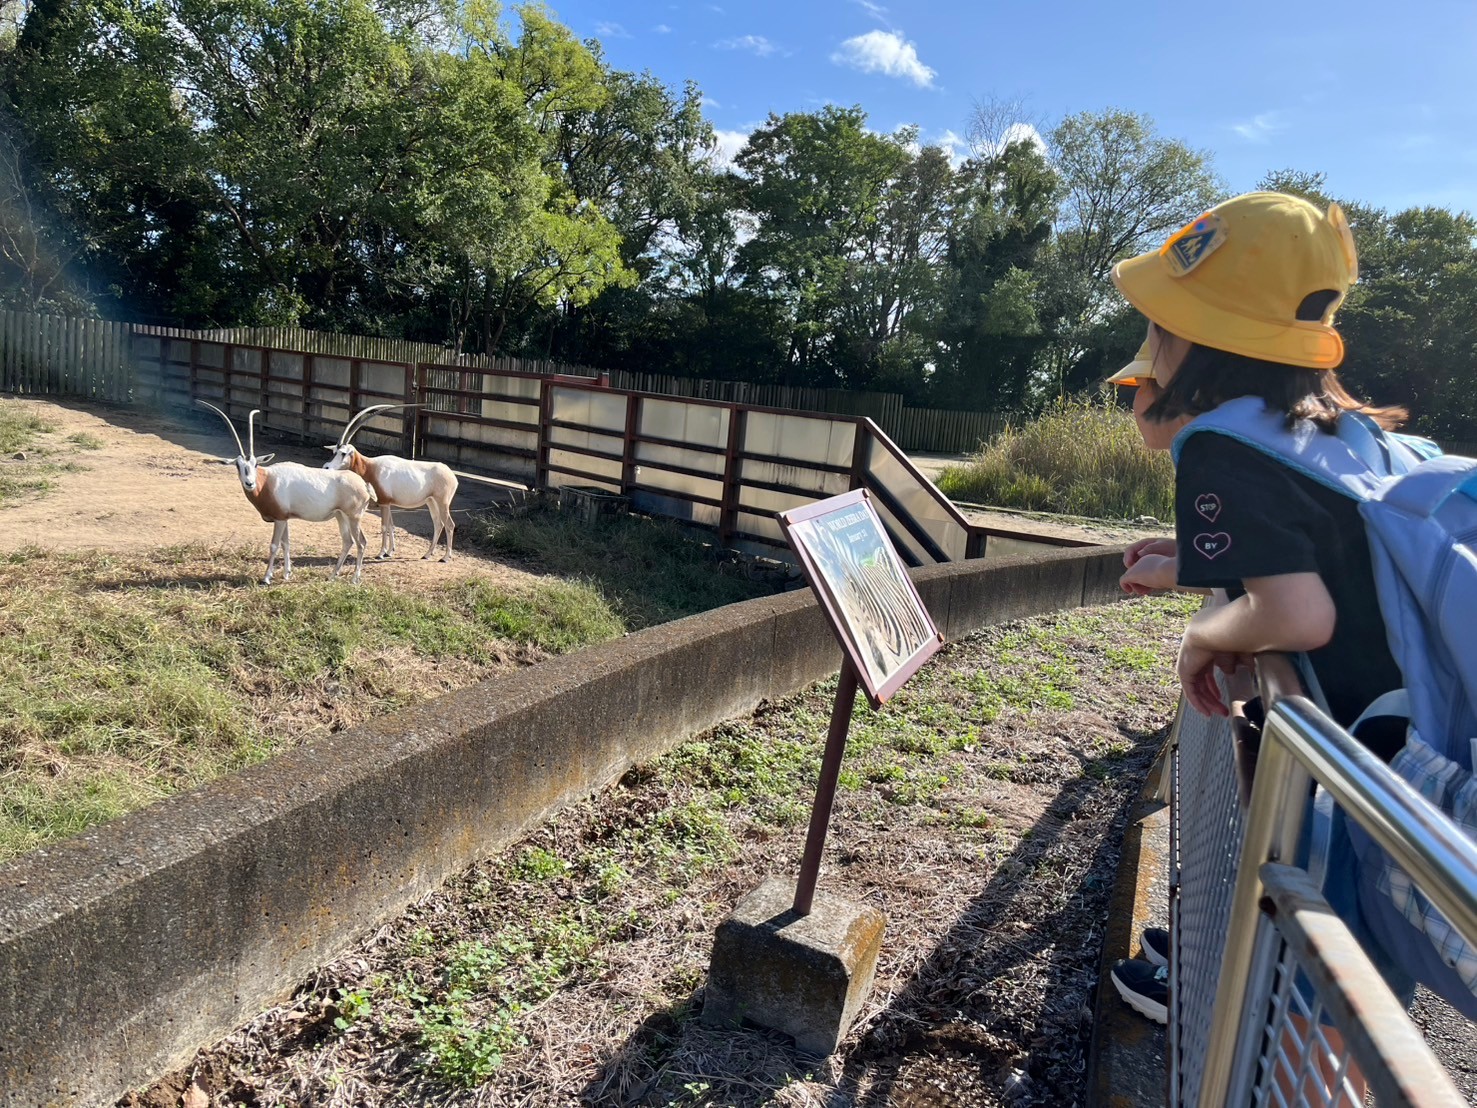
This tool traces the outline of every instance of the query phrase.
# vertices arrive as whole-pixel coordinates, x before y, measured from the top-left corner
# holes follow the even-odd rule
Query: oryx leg
[[[377,558],[383,560],[393,556],[395,548],[395,538],[392,507],[389,503],[380,503],[380,514],[382,522],[381,533],[381,548]]]
[[[292,573],[292,564],[290,544],[290,520],[283,520],[281,524],[282,528],[282,540],[281,547],[283,559],[283,582],[290,581]]]
[[[433,532],[428,550],[423,556],[423,560],[429,560],[434,558],[437,547],[441,540],[444,528],[441,510],[435,499],[427,501],[426,506],[431,518],[433,526]]]
[[[352,580],[354,584],[360,584],[362,577],[362,566],[367,550],[368,542],[362,527],[362,511],[352,522],[354,531],[356,535],[356,543],[357,547],[354,576]]]
[[[269,546],[269,554],[265,576],[261,582],[265,585],[272,584],[274,564],[279,551],[283,545],[286,527],[285,521],[278,521],[273,523],[273,531]]]
[[[342,545],[340,556],[330,577],[336,578],[340,575],[349,555],[350,550],[357,546],[357,534],[361,529],[344,512],[336,511],[334,517],[340,531]],[[358,549],[362,552],[364,546],[360,545]]]
[[[452,552],[453,538],[456,528],[449,502],[441,506],[441,512],[444,522],[445,553],[442,560],[449,563],[452,559]]]

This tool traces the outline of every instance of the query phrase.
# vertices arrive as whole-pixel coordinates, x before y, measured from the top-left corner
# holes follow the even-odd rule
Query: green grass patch
[[[47,492],[54,487],[54,478],[57,474],[82,471],[88,468],[71,461],[55,461],[56,452],[54,444],[49,446],[41,439],[57,430],[55,426],[39,416],[24,410],[20,404],[12,401],[0,401],[0,506]]]
[[[770,587],[742,576],[737,566],[718,562],[716,549],[703,545],[673,523],[632,516],[618,517],[590,525],[548,504],[539,504],[515,513],[495,512],[475,518],[467,528],[470,541],[503,557],[531,562],[545,571],[595,583],[630,629],[638,629],[707,610],[717,606],[772,593]]]
[[[14,402],[0,401],[0,453],[12,453],[23,450],[32,445],[37,435],[54,431],[54,426],[35,414],[25,411],[22,406]]]
[[[303,579],[268,589],[249,584],[256,559],[244,554],[209,554],[186,547],[147,563],[102,555],[67,556],[23,551],[0,564],[0,860],[253,762],[297,741],[444,690],[444,669],[464,684],[524,651],[560,653],[624,634],[627,627],[597,587],[587,582],[550,580],[525,591],[503,592],[478,577],[455,581],[421,594],[378,585]]]
[[[1079,401],[1062,401],[1036,420],[1019,428],[1010,428],[964,465],[946,468],[937,479],[938,488],[953,499],[1014,508],[1104,518],[1132,519],[1148,515],[1165,522],[1173,519],[1173,465],[1167,454],[1147,451],[1130,413],[1112,405]]]

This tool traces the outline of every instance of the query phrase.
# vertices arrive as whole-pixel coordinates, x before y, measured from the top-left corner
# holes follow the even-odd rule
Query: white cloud
[[[705,95],[701,97],[701,106],[711,108],[721,108],[722,104],[714,98]]]
[[[1015,122],[1007,127],[1000,140],[1000,149],[1022,142],[1028,142],[1035,146],[1038,152],[1044,155],[1047,153],[1047,145],[1044,139],[1035,126],[1029,123]]]
[[[734,169],[734,159],[749,139],[749,131],[715,129],[714,134],[718,145],[717,149],[710,157],[710,164],[717,169]]]
[[[715,48],[729,50],[743,50],[751,52],[760,57],[766,57],[776,52],[777,47],[765,37],[750,34],[737,38],[722,40],[713,44]]]
[[[653,32],[660,34],[666,34],[671,33],[672,29],[671,27],[665,24],[659,24],[652,27]]]
[[[1232,130],[1245,140],[1252,142],[1263,142],[1271,135],[1286,128],[1287,124],[1280,111],[1273,110],[1256,116],[1248,121],[1232,125]]]
[[[852,0],[876,20],[885,24],[889,22],[886,17],[888,9],[879,4],[875,3],[874,0]]]
[[[921,87],[931,87],[936,71],[921,62],[913,44],[904,41],[899,32],[875,30],[844,41],[830,59],[835,63],[851,67],[866,73],[881,73],[888,76],[904,78]]]
[[[629,38],[633,36],[619,23],[607,22],[600,22],[595,25],[596,34],[606,38]]]
[[[943,149],[951,165],[957,168],[965,157],[963,149],[968,141],[951,129],[947,129],[931,144],[938,146]]]

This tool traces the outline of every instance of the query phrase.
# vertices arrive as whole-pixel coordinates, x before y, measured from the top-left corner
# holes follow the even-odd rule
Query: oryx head
[[[256,491],[258,480],[258,466],[267,464],[275,457],[275,453],[259,456],[254,454],[254,420],[260,409],[253,409],[248,415],[248,447],[243,449],[240,438],[229,417],[222,410],[203,400],[195,401],[211,410],[221,417],[230,431],[238,449],[238,455],[234,458],[220,458],[221,464],[235,464],[243,488],[248,492]]]
[[[384,404],[372,406],[363,410],[349,420],[337,444],[332,446],[325,446],[333,455],[323,468],[331,470],[339,470],[349,468],[357,449],[350,443],[350,439],[372,416],[381,411],[419,406],[412,404]]]

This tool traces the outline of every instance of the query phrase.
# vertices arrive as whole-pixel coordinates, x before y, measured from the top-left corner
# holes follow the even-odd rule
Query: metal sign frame
[[[901,562],[866,489],[859,489],[779,514],[778,521],[846,656],[874,709],[882,705],[943,646],[943,638]],[[878,569],[869,580],[859,582],[853,570]],[[867,602],[863,607],[856,602],[859,595]]]

